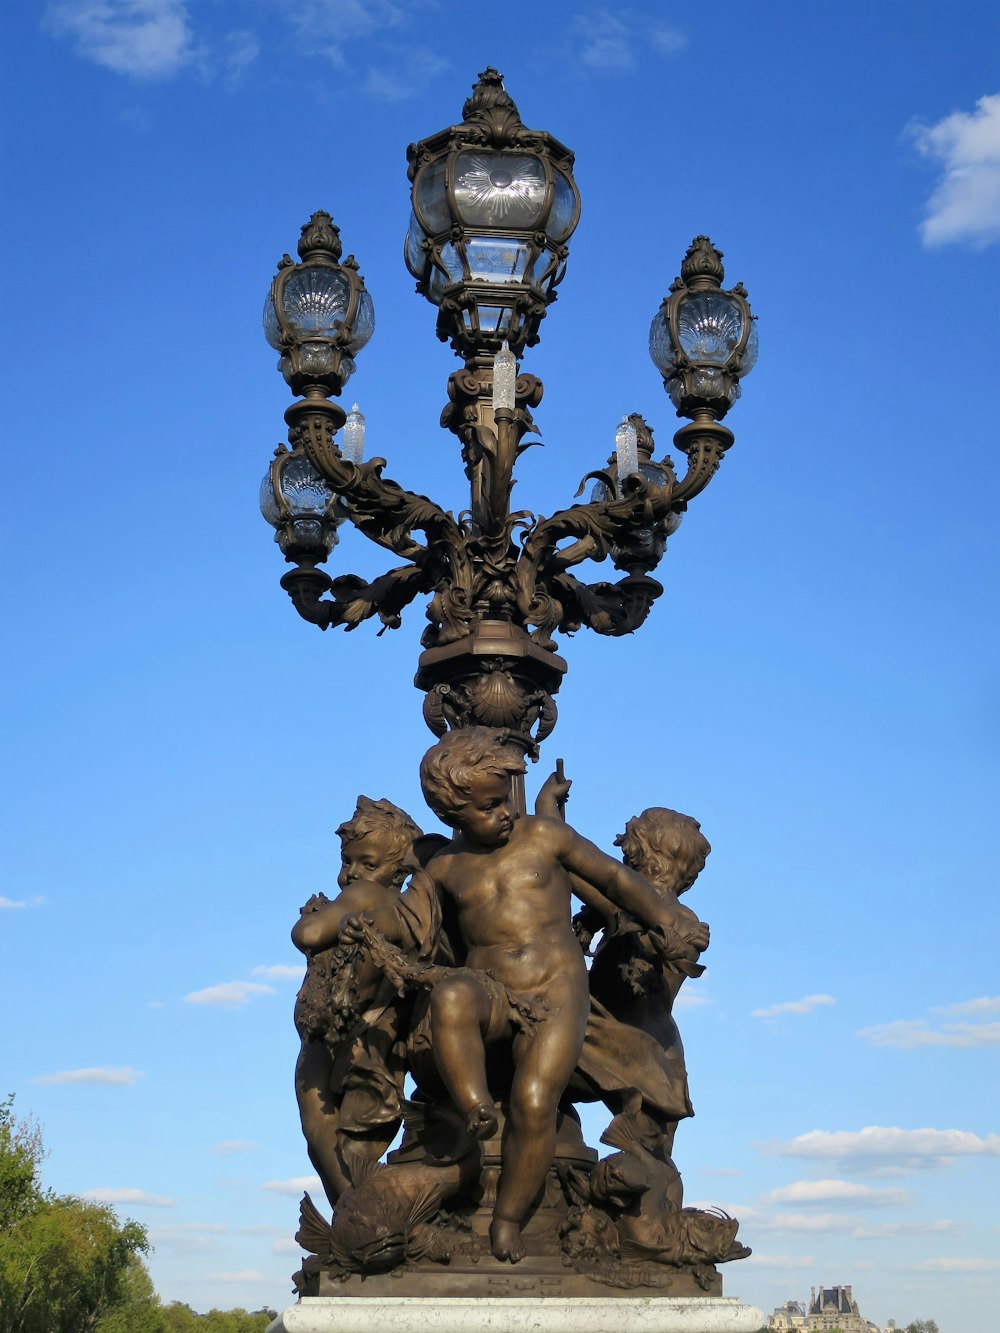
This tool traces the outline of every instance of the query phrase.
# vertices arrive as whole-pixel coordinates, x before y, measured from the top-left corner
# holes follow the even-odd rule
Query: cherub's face
[[[338,879],[338,885],[342,890],[357,880],[370,880],[389,888],[399,882],[399,857],[391,856],[373,835],[369,834],[358,838],[350,839],[342,844],[342,864]]]
[[[486,848],[498,847],[507,843],[511,835],[517,815],[511,800],[511,779],[509,774],[497,775],[476,772],[471,779],[469,800],[460,808],[455,817],[456,826],[468,841]]]

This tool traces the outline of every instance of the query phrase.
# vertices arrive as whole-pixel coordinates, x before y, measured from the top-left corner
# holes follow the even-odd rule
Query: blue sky
[[[277,583],[284,567],[255,499],[289,397],[260,331],[260,309],[275,264],[314,208],[331,210],[374,295],[377,328],[350,386],[391,476],[457,510],[465,505],[457,450],[436,426],[453,360],[403,266],[406,143],[453,122],[480,68],[500,67],[525,119],[574,147],[584,208],[565,281],[524,367],[544,377],[543,442],[521,462],[517,504],[550,514],[607,455],[622,413],[643,411],[665,450],[678,423],[645,351],[649,323],[693,235],[708,232],[760,316],[761,358],[728,422],[738,437],[714,483],[692,506],[659,571],[667,591],[635,638],[563,640],[571,668],[543,765],[565,756],[575,825],[608,849],[629,815],[662,803],[698,816],[715,850],[688,901],[714,928],[705,978],[689,984],[681,1017],[697,1114],[676,1139],[688,1197],[735,1211],[755,1257],[726,1271],[726,1290],[768,1309],[817,1285],[850,1282],[869,1319],[935,1317],[944,1333],[990,1327],[998,1273],[1000,991],[994,838],[998,751],[996,328],[1000,226],[1000,15],[993,4],[857,3],[590,6],[566,3],[502,13],[442,1],[71,0],[6,10],[3,225],[7,460],[4,585],[7,662],[2,939],[3,1085],[45,1127],[49,1184],[106,1198],[151,1227],[157,1289],[199,1307],[286,1303],[300,1180],[310,1174],[293,1103],[291,1005],[301,968],[287,934],[304,899],[335,882],[338,826],[360,793],[390,797],[430,827],[415,770],[429,739],[411,681],[423,618],[417,605],[396,633],[322,634],[297,618]],[[330,567],[373,575],[382,556],[348,535]]]

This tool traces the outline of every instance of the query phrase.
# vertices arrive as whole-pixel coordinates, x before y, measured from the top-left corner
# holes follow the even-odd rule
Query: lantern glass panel
[[[752,319],[746,347],[741,361],[740,372],[741,376],[750,372],[754,367],[758,358],[758,324],[756,319]]]
[[[292,517],[323,516],[336,494],[304,454],[290,458],[280,471],[278,481]]]
[[[466,254],[470,276],[473,280],[503,283],[520,282],[524,277],[530,250],[529,244],[509,238],[493,238],[469,237],[466,242]]]
[[[651,325],[649,337],[649,350],[651,358],[664,377],[675,367],[676,353],[670,334],[668,321],[662,308],[655,316]]]
[[[426,239],[426,235],[415,214],[411,212],[410,222],[405,245],[405,259],[407,267],[413,276],[417,278],[422,278],[426,261],[426,254],[421,245]]]
[[[503,307],[483,305],[478,305],[479,327],[483,333],[506,332],[510,326],[512,311],[510,307]]]
[[[261,512],[266,521],[276,527],[280,521],[280,511],[271,482],[271,471],[269,467],[261,482],[259,501]]]
[[[743,333],[743,311],[738,301],[722,292],[701,292],[687,297],[680,305],[677,321],[678,334],[682,349],[690,360],[725,366]]]
[[[373,334],[375,321],[373,301],[369,292],[364,289],[359,293],[358,306],[354,318],[350,342],[348,346],[351,355],[355,354],[367,344]]]
[[[350,300],[350,285],[336,269],[322,265],[309,265],[289,274],[281,293],[282,314],[293,332],[300,336],[334,337],[342,324]]]
[[[280,349],[281,331],[272,294],[269,290],[265,303],[263,315],[263,328],[265,337],[268,343],[276,349]]]
[[[552,240],[560,243],[565,242],[573,231],[577,204],[575,193],[568,179],[557,169],[553,169],[555,193],[552,209],[546,228],[546,232]]]
[[[425,167],[418,176],[414,188],[414,203],[423,225],[433,234],[449,229],[452,221],[446,187],[446,158],[442,157]]]
[[[536,225],[546,203],[548,186],[544,164],[538,157],[512,153],[462,152],[456,160],[453,185],[459,216],[465,224],[472,227],[505,227],[530,228]]]

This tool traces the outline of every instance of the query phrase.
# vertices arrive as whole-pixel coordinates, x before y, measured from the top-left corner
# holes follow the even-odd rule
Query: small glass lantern
[[[417,280],[417,290],[439,308],[437,335],[465,358],[496,353],[506,341],[515,356],[538,341],[538,326],[565,272],[568,240],[579,221],[580,197],[572,175],[573,153],[547,133],[526,130],[497,70],[484,70],[463,110],[463,122],[409,146],[408,155],[413,212],[403,254],[408,268]]]
[[[651,458],[654,445],[652,431],[641,416],[634,414],[623,421],[616,432],[616,454],[611,456],[606,472],[615,485],[616,497],[602,480],[596,482],[589,497],[592,502],[605,503],[614,498],[621,498],[626,477],[620,475],[622,451],[617,446],[626,426],[634,432],[638,463],[627,475],[637,474],[654,491],[676,484],[676,475],[669,457],[655,463]],[[611,544],[610,551],[614,566],[630,573],[640,569],[648,573],[657,566],[667,548],[667,539],[679,528],[683,514],[678,510],[669,513],[655,525],[635,528],[626,538]]]
[[[752,315],[742,283],[731,290],[722,290],[723,274],[722,255],[706,236],[699,236],[691,243],[681,267],[681,275],[673,284],[652,322],[649,339],[650,355],[663,377],[665,387],[680,416],[693,417],[704,413],[719,421],[740,395],[740,380],[755,366],[758,350],[756,320]]]
[[[339,395],[355,368],[354,356],[367,344],[374,330],[374,306],[352,255],[341,264],[342,247],[338,230],[327,211],[316,211],[303,227],[297,250],[302,262],[296,265],[287,254],[283,257],[264,304],[264,331],[267,341],[280,352],[279,369],[295,394],[305,394],[308,388],[318,387],[325,395]]]
[[[280,446],[261,483],[260,506],[263,517],[276,529],[275,540],[288,562],[318,564],[327,559],[338,541],[337,529],[344,520],[340,499],[302,451]]]

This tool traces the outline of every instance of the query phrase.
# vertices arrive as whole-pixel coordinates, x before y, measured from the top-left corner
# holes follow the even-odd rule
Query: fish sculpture
[[[479,1239],[432,1224],[446,1199],[478,1180],[482,1161],[482,1145],[467,1135],[464,1128],[447,1110],[409,1102],[404,1107],[406,1138],[398,1156],[415,1156],[419,1160],[384,1163],[367,1160],[350,1151],[341,1153],[349,1186],[340,1196],[331,1222],[327,1222],[306,1193],[300,1205],[300,1224],[295,1240],[312,1253],[295,1279],[300,1290],[309,1276],[323,1268],[340,1277],[387,1272],[407,1262],[425,1259],[447,1262],[458,1249],[476,1249]]]

